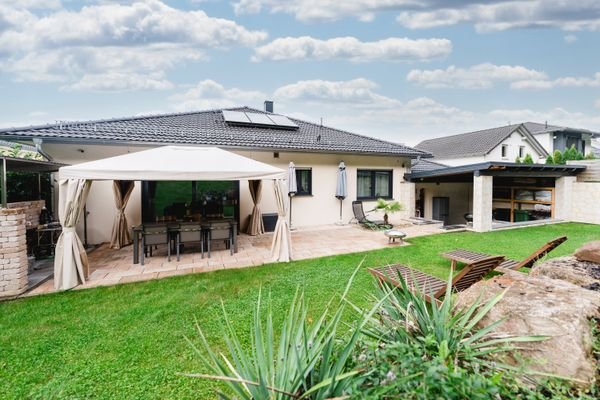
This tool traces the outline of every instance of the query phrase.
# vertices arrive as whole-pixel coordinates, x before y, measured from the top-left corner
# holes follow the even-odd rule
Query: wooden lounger
[[[443,296],[446,292],[446,281],[400,264],[395,264],[368,270],[381,282],[386,281],[398,287],[402,286],[399,279],[401,275],[410,290],[418,289],[430,303],[432,298],[436,300]],[[467,265],[452,279],[452,289],[457,292],[465,290],[482,279],[488,273],[496,268],[504,260],[504,256],[488,256],[488,257]]]
[[[529,256],[521,261],[507,259],[498,266],[499,271],[503,269],[517,270],[524,267],[527,268],[531,268],[535,263],[537,261],[547,255],[551,251],[567,240],[567,236],[561,236],[546,243]],[[468,250],[458,249],[442,254],[442,257],[449,258],[452,262],[452,268],[455,268],[457,262],[469,264],[491,256],[487,254],[475,252]]]

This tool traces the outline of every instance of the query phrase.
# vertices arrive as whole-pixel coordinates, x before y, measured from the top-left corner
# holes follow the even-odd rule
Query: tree
[[[520,158],[518,155],[515,160],[515,163],[519,164],[522,163]]]
[[[554,164],[554,160],[552,155],[549,154],[546,159],[546,164]]]
[[[531,154],[529,153],[527,153],[524,158],[523,161],[524,164],[534,164],[534,161]]]

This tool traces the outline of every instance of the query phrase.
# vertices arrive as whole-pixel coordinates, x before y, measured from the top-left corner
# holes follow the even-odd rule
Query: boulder
[[[583,261],[594,262],[592,263],[600,264],[600,241],[593,241],[586,243],[576,250],[574,255],[578,260]]]
[[[564,256],[546,261],[533,267],[529,276],[546,276],[555,279],[561,279],[590,290],[600,291],[600,264],[585,261],[581,261],[572,256]]]
[[[505,317],[507,319],[494,329],[493,335],[519,335],[523,336],[540,335],[548,336],[550,338],[540,342],[524,343],[519,357],[514,357],[511,362],[518,364],[520,360],[528,360],[527,369],[569,377],[583,385],[593,384],[596,373],[596,362],[592,350],[593,337],[590,325],[591,319],[600,317],[600,293],[584,289],[568,282],[543,276],[530,276],[516,271],[512,271],[478,283],[458,294],[458,307],[467,307],[480,297],[485,302],[506,289],[504,296],[480,322],[481,327],[487,326]]]

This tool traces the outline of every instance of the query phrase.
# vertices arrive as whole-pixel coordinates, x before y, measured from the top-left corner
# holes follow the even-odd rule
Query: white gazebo
[[[291,237],[286,215],[285,191],[283,180],[285,176],[285,170],[214,147],[166,146],[60,168],[59,173],[59,217],[63,230],[57,242],[54,267],[55,289],[66,290],[85,282],[88,268],[88,262],[86,252],[75,230],[87,198],[93,180],[129,181],[153,181],[248,180],[253,181],[267,179],[273,179],[278,211],[278,219],[273,238],[272,249],[274,261],[289,261],[291,257]],[[113,237],[129,233],[123,212],[130,192],[122,193],[119,185],[115,184],[115,201],[118,212],[113,229]]]

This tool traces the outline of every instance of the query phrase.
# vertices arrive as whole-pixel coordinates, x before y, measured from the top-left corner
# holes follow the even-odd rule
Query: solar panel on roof
[[[258,113],[246,113],[246,115],[250,120],[253,124],[266,125],[276,125],[266,114]]]
[[[226,122],[237,123],[242,123],[247,124],[251,123],[250,119],[248,118],[244,112],[232,111],[228,110],[224,110],[222,111],[224,119]]]
[[[289,127],[298,128],[298,125],[293,122],[288,118],[284,116],[280,115],[273,114],[269,114],[268,116],[276,125],[285,127]]]

